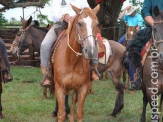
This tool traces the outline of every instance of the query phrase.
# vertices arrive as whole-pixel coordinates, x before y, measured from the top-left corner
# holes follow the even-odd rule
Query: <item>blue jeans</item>
[[[134,68],[132,66],[130,62],[129,66],[129,70],[128,68],[130,78],[130,82],[132,82],[134,79],[134,75],[136,72]],[[117,41],[122,44],[124,43],[126,34],[125,34]],[[139,79],[136,81],[141,82],[140,76]]]
[[[117,41],[122,44],[123,44],[125,40],[126,36],[126,34],[125,34]]]
[[[136,72],[134,68],[132,66],[130,62],[129,67],[129,69],[127,70],[129,70],[130,82],[133,82],[134,80],[134,75]],[[140,76],[137,81],[137,82],[141,82]]]

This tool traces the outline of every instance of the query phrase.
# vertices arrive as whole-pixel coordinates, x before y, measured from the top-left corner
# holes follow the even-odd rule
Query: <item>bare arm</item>
[[[154,18],[153,20],[152,16],[146,16],[145,19],[148,24],[152,27],[154,22]]]
[[[125,15],[125,11],[129,9],[131,6],[128,6],[125,8],[124,9],[121,14],[120,13],[119,19],[123,19],[124,15]]]

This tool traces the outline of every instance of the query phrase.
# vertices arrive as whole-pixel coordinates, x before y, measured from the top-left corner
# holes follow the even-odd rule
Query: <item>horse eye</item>
[[[80,26],[81,28],[82,24],[81,22],[80,22],[78,22],[78,26]]]

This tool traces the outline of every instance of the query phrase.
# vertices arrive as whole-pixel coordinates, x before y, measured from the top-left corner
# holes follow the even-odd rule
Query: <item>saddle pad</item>
[[[102,64],[106,64],[108,62],[109,58],[112,55],[112,50],[111,50],[111,47],[108,40],[107,39],[103,39],[103,44],[104,44],[106,51],[105,55],[103,57],[99,58],[99,61],[98,62]],[[105,56],[106,55],[106,56]]]

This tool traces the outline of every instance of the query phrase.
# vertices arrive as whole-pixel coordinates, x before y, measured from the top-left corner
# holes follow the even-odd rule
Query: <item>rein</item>
[[[76,51],[70,46],[69,42],[70,38],[69,40],[70,27],[70,20],[68,24],[67,35],[68,39],[67,40],[68,47],[75,53],[77,57],[82,55],[82,53]]]

